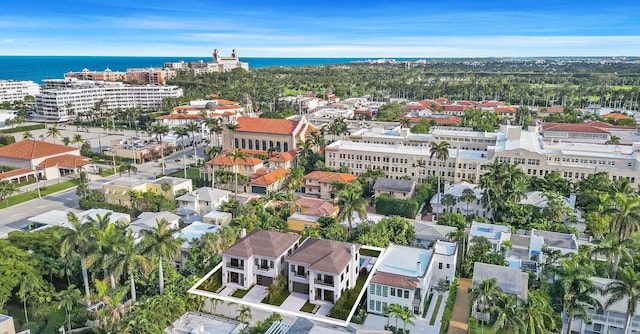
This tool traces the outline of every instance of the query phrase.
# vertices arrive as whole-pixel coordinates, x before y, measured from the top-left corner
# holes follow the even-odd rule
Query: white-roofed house
[[[519,269],[503,266],[476,262],[474,265],[474,269],[472,283],[474,287],[481,283],[483,280],[492,279],[496,279],[497,286],[501,288],[506,294],[514,294],[524,300],[526,300],[528,296],[528,281],[529,277],[528,273],[524,272]]]
[[[473,222],[469,234],[469,245],[473,244],[473,239],[476,237],[483,237],[487,239],[492,245],[492,250],[496,251],[500,250],[502,245],[504,241],[509,241],[511,237],[511,227],[509,226],[492,224]]]
[[[409,199],[413,197],[416,185],[415,181],[408,180],[396,179],[378,178],[373,186],[375,198],[383,194],[387,194],[397,199]]]
[[[396,245],[389,246],[372,276],[368,289],[367,312],[381,314],[386,307],[391,304],[398,304],[411,310],[416,314],[423,314],[425,297],[441,278],[450,282],[454,279],[457,256],[457,244],[443,241],[436,241],[433,248],[427,249]]]
[[[133,234],[136,239],[140,238],[140,232],[143,230],[149,230],[155,228],[162,219],[166,219],[170,228],[178,230],[180,217],[177,215],[167,211],[160,212],[144,212],[139,215],[138,219],[134,221],[129,224],[128,229],[132,231]]]
[[[484,207],[481,200],[483,192],[479,186],[465,181],[455,183],[449,186],[442,192],[441,197],[449,194],[453,196],[457,199],[457,203],[454,205],[449,207],[450,212],[460,213],[464,215],[473,215],[479,217],[489,217],[490,210]],[[430,201],[433,212],[440,213],[444,213],[446,210],[446,206],[441,203],[438,203],[437,194],[432,197]],[[475,199],[467,203],[461,200],[463,193],[467,189],[472,189]]]
[[[219,209],[222,203],[229,200],[231,193],[232,192],[224,190],[207,187],[203,187],[176,198],[179,207],[182,208],[192,210],[196,212],[200,215],[204,215],[212,211]]]

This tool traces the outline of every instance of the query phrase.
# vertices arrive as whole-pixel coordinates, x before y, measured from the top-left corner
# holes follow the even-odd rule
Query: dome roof
[[[213,102],[209,102],[205,104],[204,108],[207,110],[212,110],[216,109],[217,105],[217,104]]]

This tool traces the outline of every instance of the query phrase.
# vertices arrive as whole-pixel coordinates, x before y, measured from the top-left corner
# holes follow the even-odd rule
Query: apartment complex
[[[230,57],[220,57],[218,49],[214,49],[212,57],[212,61],[208,62],[203,61],[191,62],[186,62],[182,61],[178,62],[168,62],[164,63],[165,69],[169,69],[181,72],[187,72],[191,71],[195,74],[210,73],[219,73],[228,72],[234,69],[241,68],[245,70],[249,70],[249,66],[247,62],[240,62],[237,51],[233,49]]]
[[[74,78],[56,79],[45,80],[45,89],[35,96],[37,114],[35,118],[50,122],[63,122],[74,119],[79,115],[91,113],[96,107],[96,103],[102,103],[103,110],[108,111],[124,110],[130,108],[138,107],[146,110],[155,109],[161,105],[163,99],[170,97],[174,98],[181,97],[183,93],[182,89],[175,86],[143,85],[130,85],[119,82],[96,81],[78,80]]]
[[[412,311],[415,315],[423,314],[426,297],[433,287],[441,279],[451,282],[455,275],[457,252],[457,244],[443,241],[436,241],[432,249],[417,248],[397,245],[390,245],[387,249],[383,258],[377,261],[381,261],[371,279],[368,289],[367,312],[381,314],[389,304],[398,304]]]
[[[79,80],[100,81],[122,81],[142,84],[165,85],[167,80],[168,80],[176,77],[177,73],[173,70],[165,68],[156,68],[151,67],[147,68],[128,68],[126,72],[114,71],[108,68],[103,71],[92,71],[86,68],[79,72],[73,72],[71,71],[64,74],[64,78],[74,78]]]
[[[4,80],[0,80],[0,103],[8,102],[23,101],[26,96],[35,96],[40,93],[40,86],[32,81],[22,81]]]
[[[638,174],[640,170],[640,142],[627,146],[584,143],[544,142],[537,126],[528,131],[516,126],[503,125],[497,133],[474,132],[461,129],[450,130],[439,128],[433,129],[430,134],[422,135],[410,134],[408,130],[398,128],[391,130],[364,129],[351,136],[352,141],[337,141],[326,147],[326,165],[332,168],[348,167],[352,173],[358,175],[370,168],[380,168],[386,173],[388,178],[398,179],[407,176],[421,183],[427,176],[435,176],[439,170],[441,177],[450,182],[458,182],[465,180],[476,183],[485,171],[485,166],[494,161],[516,163],[528,176],[543,176],[551,172],[557,172],[567,179],[577,181],[597,172],[607,172],[613,180],[624,178],[629,180],[634,189],[638,187]],[[448,161],[431,160],[429,143],[446,141],[450,144]],[[419,164],[420,160],[426,163],[424,167]]]

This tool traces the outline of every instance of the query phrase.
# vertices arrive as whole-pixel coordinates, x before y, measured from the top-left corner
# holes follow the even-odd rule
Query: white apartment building
[[[301,245],[287,260],[289,267],[289,291],[309,295],[309,303],[320,305],[333,305],[345,290],[354,288],[359,274],[359,245],[349,243],[313,238],[308,238]]]
[[[233,245],[222,253],[222,280],[224,285],[243,289],[247,289],[255,284],[264,286],[268,286],[273,283],[274,279],[280,275],[287,277],[287,265],[285,259],[287,255],[291,255],[294,250],[298,249],[298,242],[300,237],[296,234],[291,234],[262,230],[254,230],[248,234],[244,235]]]
[[[386,307],[391,304],[398,304],[410,310],[415,314],[422,314],[424,310],[425,299],[432,288],[441,279],[451,282],[455,275],[457,252],[457,244],[443,241],[436,241],[432,249],[417,248],[397,245],[389,245],[381,261],[371,279],[368,289],[367,312],[381,314]]]
[[[27,96],[35,96],[40,93],[40,86],[32,81],[22,81],[4,80],[0,80],[0,103],[9,102],[22,101]]]
[[[445,181],[458,182],[465,180],[476,182],[485,173],[484,166],[494,161],[518,163],[525,174],[532,176],[543,176],[551,172],[558,172],[565,178],[577,181],[595,173],[607,172],[613,180],[624,178],[629,180],[632,187],[637,188],[639,183],[640,163],[640,142],[627,146],[584,143],[544,142],[536,129],[526,131],[516,126],[501,126],[499,132],[491,133],[437,129],[426,135],[412,135],[406,130],[384,130],[380,133],[370,130],[352,134],[349,141],[337,141],[327,146],[325,158],[327,166],[333,168],[348,167],[351,173],[358,175],[370,168],[380,168],[386,172],[388,178],[400,178],[406,175],[421,183],[427,176],[435,176],[438,170]],[[440,142],[444,140],[450,143],[449,156],[448,160],[443,162],[430,158],[429,142]],[[418,166],[420,160],[426,161],[426,168]]]
[[[101,101],[104,103],[103,107],[105,111],[125,110],[129,108],[138,107],[148,110],[157,108],[162,104],[162,100],[170,97],[174,98],[181,97],[183,93],[182,89],[176,86],[142,85],[128,85],[120,82],[86,81],[71,78],[67,79],[57,79],[45,80],[46,88],[39,94],[35,96],[37,119],[42,119],[49,122],[63,122],[74,119],[80,114],[88,113],[94,109],[97,103]]]

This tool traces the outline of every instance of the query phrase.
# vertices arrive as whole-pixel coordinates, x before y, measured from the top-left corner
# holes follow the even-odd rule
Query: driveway
[[[282,304],[283,305],[279,306],[286,310],[294,311],[298,312],[302,308],[309,298],[308,295],[300,293],[292,292]]]
[[[266,295],[266,287],[264,286],[256,285],[241,299],[244,301],[255,303],[259,303],[263,300]]]

